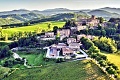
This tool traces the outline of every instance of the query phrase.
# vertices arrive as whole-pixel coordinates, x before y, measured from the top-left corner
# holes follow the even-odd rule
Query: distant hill
[[[120,14],[120,8],[116,8],[104,7],[105,8],[100,8],[100,10],[102,10],[107,11],[111,13],[115,13]]]
[[[56,8],[54,9],[47,9],[42,11],[34,10],[33,12],[42,14],[47,15],[53,15],[63,13],[69,13],[74,12],[78,12],[80,10],[72,10],[64,8]]]
[[[14,20],[14,23],[18,23],[18,20],[19,22],[25,22],[31,20],[32,19],[38,18],[41,19],[44,18],[44,16],[40,14],[36,14],[36,13],[27,13],[27,14],[9,14],[9,15],[1,15],[0,18],[4,20],[5,19],[5,20]],[[2,25],[2,22],[5,22],[3,21],[1,22],[1,19],[0,21]],[[4,24],[4,23],[3,24]]]
[[[100,17],[109,18],[107,19],[114,17],[115,18],[119,18],[120,16],[120,14],[108,12],[108,11],[101,10],[97,9],[98,10],[93,10],[87,13],[91,15],[96,15],[96,16]]]
[[[25,14],[30,13],[30,11],[25,9],[21,9],[17,10],[7,11],[0,12],[0,15],[4,15],[17,14]]]
[[[21,23],[21,21],[13,18],[3,18],[5,19],[1,18],[0,19],[0,25],[6,25],[10,24]]]
[[[75,18],[75,16],[78,17],[78,16],[81,17],[88,17],[90,16],[86,13],[81,11],[80,12],[70,13],[61,13],[53,15],[47,18],[39,19],[40,18],[36,19],[33,19],[28,22],[32,23],[36,23],[48,21],[59,21],[67,19]]]
[[[71,10],[64,8],[56,8],[54,9],[48,9],[41,11],[37,10],[29,11],[31,10],[22,9],[9,11],[0,12],[0,15],[4,15],[17,14],[21,14],[34,13],[39,14],[50,15],[62,13],[65,13],[76,12],[80,10]]]
[[[80,15],[81,16],[88,16],[95,15],[99,17],[103,17],[108,20],[111,18],[120,18],[120,8],[115,8],[106,7],[102,8],[93,10],[88,9],[84,10],[71,10],[66,8],[62,8],[48,9],[42,11],[36,10],[32,10],[32,11],[24,9],[15,10],[9,11],[0,12],[0,16],[1,20],[3,17],[3,20],[5,19],[6,20],[10,20],[12,19],[16,21],[14,23],[20,22],[33,21],[31,20],[36,21],[38,20],[41,21],[42,18],[42,21],[51,20],[58,20],[66,18],[73,18],[74,15],[71,14],[71,15],[68,13],[75,13]],[[47,15],[47,19],[45,19],[46,17]],[[2,24],[2,22],[4,22],[4,21],[3,21],[0,23]]]

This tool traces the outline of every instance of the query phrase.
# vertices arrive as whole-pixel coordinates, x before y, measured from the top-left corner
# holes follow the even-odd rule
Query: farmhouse
[[[87,37],[86,36],[85,34],[80,34],[82,35],[77,35],[77,41],[81,41],[79,40],[83,37]]]
[[[51,45],[51,47],[55,47],[59,49],[60,49],[67,46],[65,43],[57,43],[59,44],[55,44]]]
[[[86,25],[82,26],[84,25],[78,23],[77,27],[77,31],[83,30],[87,28],[87,26]]]
[[[57,53],[57,48],[56,47],[52,47],[51,46],[49,55],[52,56],[58,56]]]
[[[79,50],[81,45],[80,43],[70,43],[69,45],[69,49],[70,48],[74,50]]]
[[[57,32],[57,34],[60,34],[60,36],[64,36],[63,35],[67,37],[69,37],[70,33],[70,29],[58,29]]]
[[[72,55],[74,51],[72,49],[68,47],[63,47],[62,50],[62,52],[64,56],[67,55]]]
[[[99,22],[98,18],[97,20],[96,18],[93,14],[91,17],[91,18],[78,19],[77,23],[79,27],[82,26],[83,26],[87,25],[91,27],[96,26],[98,26]],[[82,29],[84,29],[83,27]]]
[[[54,40],[55,38],[54,32],[46,32],[45,35],[41,35],[40,38],[40,40]]]
[[[45,35],[47,37],[54,37],[54,35],[55,37],[54,32],[46,32]]]
[[[77,35],[77,41],[80,41],[81,38],[84,37],[91,39],[91,40],[94,39],[94,36],[90,35],[80,34],[82,35]]]
[[[67,41],[68,44],[75,42],[76,42],[76,38],[68,38]]]

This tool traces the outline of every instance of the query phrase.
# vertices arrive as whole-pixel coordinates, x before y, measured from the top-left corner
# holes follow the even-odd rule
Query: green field
[[[39,68],[30,69],[18,70],[12,74],[8,77],[3,80],[111,80],[107,78],[109,77],[107,76],[106,75],[106,74],[101,71],[100,68],[97,67],[94,63],[89,61],[90,60],[85,60],[83,61],[68,62],[62,63],[58,63],[57,65],[57,63],[50,66],[46,66]]]
[[[120,72],[120,50],[116,53],[110,53],[103,51],[101,51],[103,55],[106,55],[109,62],[110,61],[112,63],[114,63],[118,68]],[[120,75],[119,73],[119,77],[120,79]]]
[[[36,51],[30,52],[31,53],[21,52],[19,51],[17,52],[22,58],[26,58],[28,62],[29,65],[31,65],[31,66],[40,66],[40,65],[49,64],[50,63],[51,64],[51,63],[56,63],[53,61],[46,62],[44,61],[44,58],[46,54],[46,52],[42,52],[43,51],[39,52],[39,54],[37,54],[38,53],[37,50]],[[37,53],[36,53],[37,52]]]
[[[111,53],[103,52],[102,50],[102,54],[106,55],[108,59],[108,61],[111,61],[109,62],[116,64],[114,65],[118,66],[118,67],[120,71],[120,50],[116,53]]]
[[[10,68],[1,67],[0,65],[0,80],[4,77],[4,75],[8,73],[10,69]]]
[[[28,60],[28,64],[35,66],[39,66],[43,63],[41,62],[45,62],[43,60],[43,54],[36,54],[32,53],[34,54],[19,54],[23,59],[23,57],[26,58]]]
[[[8,36],[12,36],[10,35],[12,34],[19,31],[23,32],[27,31],[25,32],[31,32],[29,31],[34,32],[39,26],[39,28],[43,30],[43,29],[46,30],[48,29],[48,24],[51,23],[51,28],[48,30],[52,30],[54,26],[63,27],[63,25],[66,23],[64,22],[42,22],[44,23],[34,24],[36,25],[26,26],[20,27],[7,29],[3,29],[3,34],[6,34],[7,32]]]

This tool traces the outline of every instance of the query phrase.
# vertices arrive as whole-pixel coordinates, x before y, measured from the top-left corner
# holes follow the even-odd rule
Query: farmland
[[[1,78],[3,78],[5,74],[9,72],[10,68],[1,67],[0,65],[0,79],[1,80]]]
[[[40,28],[42,30],[48,31],[48,24],[50,23],[51,25],[50,29],[49,30],[49,31],[53,29],[54,26],[63,27],[63,25],[66,23],[64,22],[45,22],[41,23],[33,25],[20,27],[12,28],[7,29],[3,29],[3,34],[8,34],[8,36],[11,36],[12,33],[13,35],[16,31],[16,33],[19,32],[26,32],[24,31],[29,32],[31,32],[29,31],[33,32],[38,28]]]
[[[108,61],[112,62],[113,63],[117,66],[118,66],[118,67],[120,71],[120,63],[119,65],[120,61],[120,49],[118,52],[113,54],[114,53],[110,53],[103,51],[102,50],[102,54],[106,55],[108,59]]]
[[[64,80],[62,79],[67,80],[94,80],[92,79],[97,80],[111,80],[107,78],[109,77],[104,74],[106,73],[104,73],[92,62],[88,60],[83,60],[83,61],[67,62],[68,63],[54,64],[52,66],[52,64],[49,66],[44,66],[40,68],[29,69],[19,70],[18,70],[3,80],[24,80],[22,79],[27,80],[57,80],[55,79],[60,80]]]
[[[103,52],[100,54],[106,55],[109,62],[110,61],[112,63],[114,63],[118,68],[120,72],[120,50],[119,50],[115,53],[109,53],[104,51],[100,51]],[[120,74],[118,76],[120,79]]]
[[[108,59],[108,61],[112,62],[113,63],[117,66],[118,66],[118,67],[120,71],[120,51],[119,49],[117,53],[110,53],[102,51],[102,54],[106,55]]]

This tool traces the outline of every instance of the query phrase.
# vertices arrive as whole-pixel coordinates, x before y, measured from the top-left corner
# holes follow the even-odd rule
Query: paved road
[[[88,58],[87,52],[86,54],[83,50],[80,49],[80,52],[83,53],[86,58]]]

